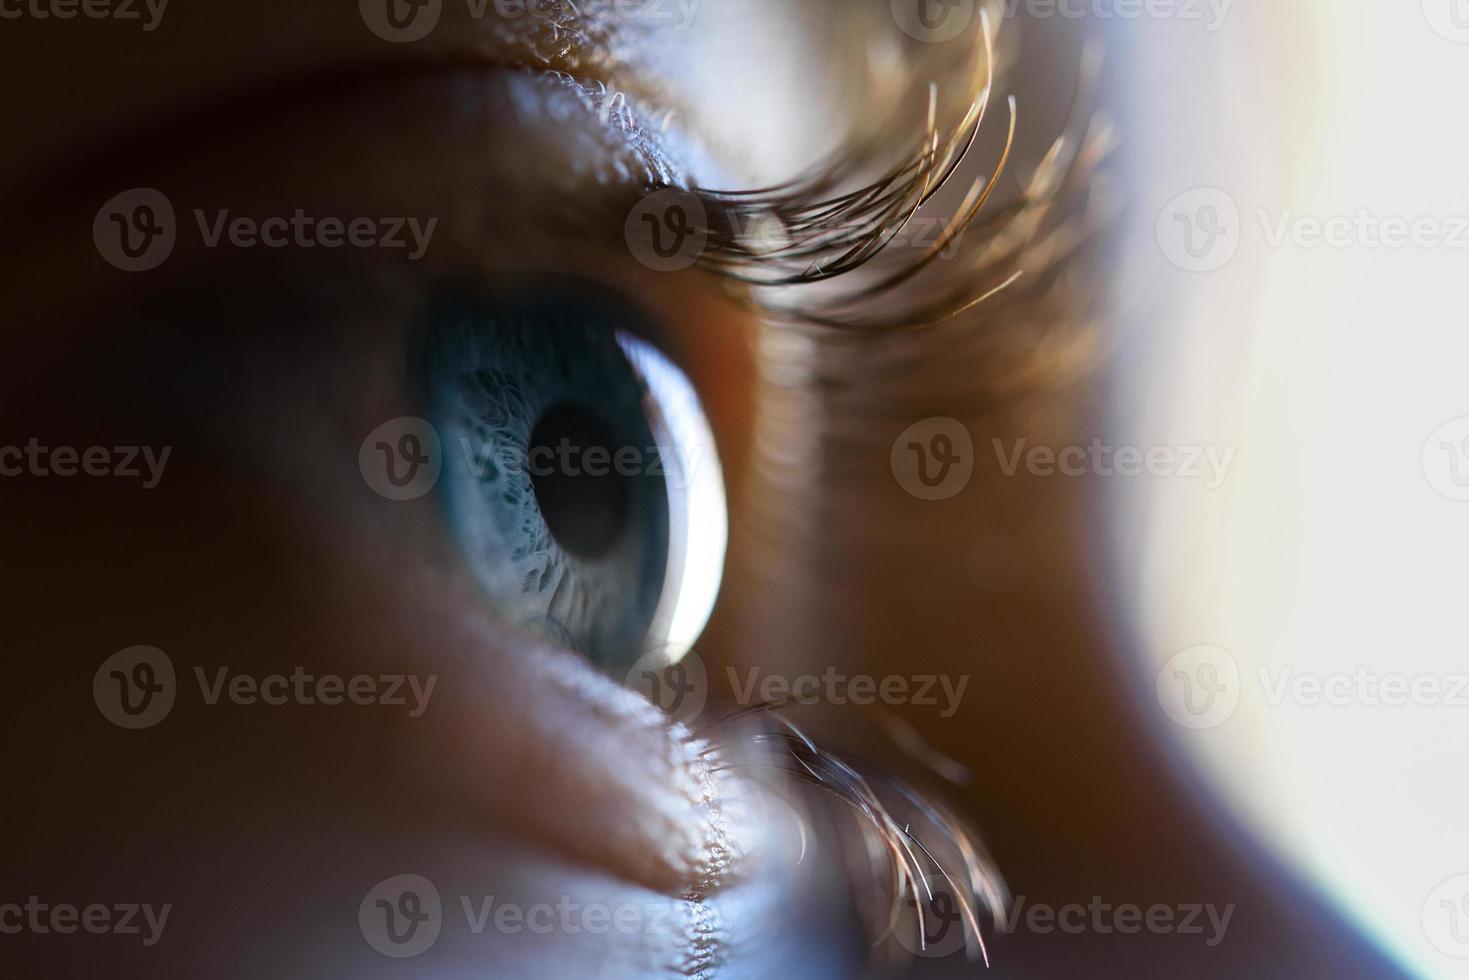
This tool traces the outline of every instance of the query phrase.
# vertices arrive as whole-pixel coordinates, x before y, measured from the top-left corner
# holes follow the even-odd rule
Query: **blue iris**
[[[649,421],[649,392],[624,350],[635,315],[603,296],[560,288],[481,298],[458,296],[432,314],[429,350],[429,405],[445,446],[444,478],[440,482],[450,520],[469,564],[501,616],[584,654],[610,672],[625,668],[641,655],[662,594],[669,556],[670,510],[660,451]]]

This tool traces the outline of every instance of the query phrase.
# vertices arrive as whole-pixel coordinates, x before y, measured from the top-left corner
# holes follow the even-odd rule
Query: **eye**
[[[722,573],[727,527],[723,480],[709,424],[690,382],[664,354],[643,338],[646,325],[636,313],[612,297],[558,284],[558,288],[491,298],[455,296],[431,316],[427,381],[432,417],[445,441],[444,500],[453,533],[490,602],[505,619],[583,654],[616,677],[644,653],[655,649],[676,660],[694,642],[712,610]]]

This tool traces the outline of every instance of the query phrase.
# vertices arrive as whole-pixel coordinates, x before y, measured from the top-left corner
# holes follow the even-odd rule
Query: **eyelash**
[[[896,910],[911,899],[921,928],[927,934],[926,915],[939,909],[927,882],[944,882],[958,902],[966,948],[989,962],[980,924],[980,913],[997,922],[1002,921],[1007,892],[976,829],[941,800],[918,791],[890,770],[853,762],[821,746],[789,717],[783,704],[759,704],[737,710],[704,726],[697,734],[704,744],[701,752],[715,770],[775,770],[814,792],[812,807],[835,802],[844,806],[853,818],[858,837],[838,840],[838,851],[843,858],[867,856],[867,866],[848,869],[858,907],[872,941],[871,963],[902,961],[905,945],[895,937]],[[958,767],[925,744],[917,732],[893,714],[880,717],[887,738],[910,762],[937,774]]]
[[[1110,128],[1073,104],[1071,122],[1054,142],[1019,198],[980,221],[980,215],[1008,164],[1015,137],[1017,112],[1015,96],[1008,97],[1009,127],[998,161],[990,177],[976,180],[942,234],[915,259],[900,261],[886,248],[936,194],[950,184],[976,142],[995,86],[996,38],[987,11],[981,10],[980,39],[973,62],[950,71],[968,76],[963,85],[965,112],[945,133],[939,119],[940,83],[927,84],[927,121],[921,137],[901,163],[870,184],[837,195],[833,192],[885,153],[896,121],[881,118],[830,162],[809,175],[775,187],[751,191],[694,190],[709,217],[709,243],[702,265],[718,275],[756,288],[763,314],[789,325],[863,331],[929,327],[949,321],[997,296],[1025,276],[1039,280],[1069,257],[1101,221],[1067,224],[1111,146]],[[778,287],[808,287],[852,276],[867,267],[876,274],[841,294],[782,301],[790,293]],[[964,251],[963,259],[920,281],[920,275],[962,235],[978,230],[985,246]],[[1077,96],[1094,90],[1100,63],[1099,50],[1089,47],[1082,60]],[[752,249],[744,233],[763,224],[778,233],[780,244],[772,249]],[[880,313],[858,313],[858,307],[887,306]]]
[[[1010,96],[1008,132],[992,175],[975,182],[941,235],[915,258],[898,258],[886,247],[939,191],[950,184],[975,144],[995,86],[996,36],[982,11],[980,62],[964,65],[963,112],[946,128],[939,121],[940,84],[929,82],[926,123],[916,144],[879,178],[852,191],[837,191],[891,147],[892,119],[878,120],[830,164],[787,184],[746,193],[693,189],[708,217],[709,240],[702,267],[751,289],[749,300],[772,323],[799,332],[830,331],[856,339],[884,332],[894,341],[871,353],[886,364],[894,353],[911,354],[911,332],[944,324],[977,336],[981,325],[1012,321],[1015,331],[1033,327],[1051,293],[1064,288],[1063,273],[1111,214],[1088,195],[1113,144],[1109,125],[1079,103],[1096,88],[1101,52],[1092,46],[1083,53],[1070,120],[1016,198],[981,218],[1014,147],[1017,106]],[[840,848],[843,856],[870,860],[851,877],[873,941],[873,964],[903,958],[892,912],[911,898],[923,929],[925,874],[946,880],[959,901],[965,928],[988,963],[979,917],[1002,920],[1005,889],[975,829],[947,805],[886,770],[853,763],[822,747],[786,717],[780,706],[762,705],[715,722],[699,734],[710,743],[705,754],[732,768],[742,767],[741,752],[753,746],[774,751],[775,765],[794,781],[850,808],[861,837]],[[925,750],[916,733],[894,718],[887,724],[890,740],[921,764]],[[776,248],[753,249],[741,234],[761,222],[772,222],[779,234]],[[935,269],[937,258],[967,231],[984,244],[962,250],[958,260]],[[1075,305],[1064,323],[1084,325],[1085,317]],[[820,285],[840,279],[852,287],[832,293]],[[970,398],[981,384],[976,371],[969,376]],[[834,412],[849,423],[861,412]],[[958,344],[947,344],[951,358],[960,360]]]

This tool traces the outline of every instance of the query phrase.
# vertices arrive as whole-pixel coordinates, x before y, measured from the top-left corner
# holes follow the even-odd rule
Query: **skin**
[[[637,299],[650,331],[698,389],[718,443],[730,495],[731,547],[722,595],[699,652],[713,668],[785,667],[911,673],[915,650],[925,672],[973,676],[959,713],[907,712],[932,743],[980,776],[963,795],[1013,888],[1036,901],[1235,904],[1227,942],[1206,954],[1184,937],[1012,934],[998,945],[997,976],[1042,976],[1078,969],[1202,976],[1383,976],[1392,973],[1234,831],[1135,717],[1119,664],[1095,618],[1081,492],[1032,478],[979,480],[959,501],[930,507],[899,493],[886,469],[887,447],[912,420],[943,413],[944,335],[918,340],[904,385],[875,383],[859,392],[770,379],[771,329],[707,272],[652,273],[631,258],[620,233],[644,163],[584,108],[549,126],[541,109],[566,97],[546,79],[511,78],[506,69],[562,70],[631,93],[651,118],[669,102],[679,116],[658,148],[682,175],[743,187],[783,177],[839,141],[848,107],[838,84],[849,54],[821,14],[756,3],[715,6],[688,31],[598,22],[584,44],[554,45],[534,19],[472,21],[453,3],[429,39],[388,45],[349,11],[277,2],[170,8],[157,32],[91,20],[4,23],[18,56],[0,60],[9,126],[32,150],[3,159],[6,226],[24,232],[0,263],[13,328],[0,341],[4,431],[49,445],[174,446],[165,478],[151,491],[103,480],[8,479],[0,489],[8,532],[15,703],[0,726],[11,746],[5,896],[173,905],[164,940],[146,949],[130,936],[3,935],[6,959],[52,975],[402,975],[363,942],[352,913],[376,882],[407,871],[430,878],[457,913],[458,897],[660,908],[670,927],[602,935],[449,929],[412,968],[426,976],[685,976],[690,950],[713,941],[723,958],[711,976],[852,975],[860,948],[850,910],[825,874],[800,875],[776,820],[746,818],[734,802],[758,791],[710,768],[695,737],[580,659],[498,623],[459,561],[432,497],[396,504],[368,492],[354,464],[362,434],[413,409],[412,310],[425,281],[471,276],[496,285],[549,273],[578,275]],[[421,265],[371,251],[207,249],[191,228],[163,268],[129,276],[100,262],[87,230],[102,200],[129,186],[165,186],[176,205],[257,214],[421,215],[441,221]],[[431,711],[209,704],[191,695],[156,729],[122,733],[98,714],[86,684],[109,653],[140,642],[167,650],[191,687],[194,669],[437,676]],[[1071,386],[1030,400],[995,394],[962,413],[1001,437],[1075,425],[1087,394]],[[828,421],[815,450],[823,461],[865,459],[862,476],[837,486],[762,460],[757,446],[798,447],[811,405]],[[885,365],[877,344],[851,359],[874,379]],[[1033,83],[1041,119],[1061,101],[1053,85]],[[968,568],[977,548],[984,567],[1006,566],[978,587]],[[937,960],[920,968],[937,976],[972,969]],[[726,849],[751,856],[713,871]],[[952,530],[993,527],[973,544]],[[815,723],[841,743],[842,720]]]

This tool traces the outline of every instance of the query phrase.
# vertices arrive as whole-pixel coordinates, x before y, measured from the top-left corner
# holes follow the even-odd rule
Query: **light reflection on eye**
[[[686,377],[659,351],[634,336],[619,331],[616,339],[648,389],[648,412],[658,444],[664,447],[663,460],[669,486],[669,548],[665,587],[654,621],[650,646],[661,646],[669,664],[678,662],[688,653],[709,619],[719,590],[727,544],[728,522],[723,476],[712,433],[695,391]]]
[[[709,616],[720,584],[727,533],[723,480],[710,429],[692,386],[672,362],[630,329],[630,314],[605,297],[568,293],[565,288],[467,303],[458,298],[435,317],[430,346],[429,402],[447,447],[443,492],[451,526],[490,603],[509,621],[584,654],[615,677],[651,649],[678,660],[697,637]]]

